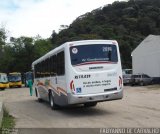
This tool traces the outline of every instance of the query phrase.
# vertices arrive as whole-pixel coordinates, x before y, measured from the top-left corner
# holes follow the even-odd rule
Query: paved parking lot
[[[92,108],[85,108],[82,106],[65,108],[55,111],[51,110],[49,104],[44,102],[39,104],[35,96],[29,96],[29,88],[17,88],[7,89],[4,91],[0,91],[0,101],[3,101],[6,107],[9,111],[11,115],[13,115],[16,119],[16,127],[19,128],[78,128],[84,128],[115,127],[160,127],[160,86],[135,87],[126,86],[124,89],[124,98],[121,100],[107,102],[99,103],[96,107]]]

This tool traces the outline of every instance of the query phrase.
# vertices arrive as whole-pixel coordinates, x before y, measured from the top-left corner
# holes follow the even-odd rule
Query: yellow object
[[[9,87],[17,87],[15,86],[21,87],[22,85],[22,81],[18,82],[9,82]]]
[[[8,81],[7,74],[3,73],[0,73],[0,89],[4,89],[9,87]]]
[[[0,89],[8,88],[9,86],[9,84],[8,83],[2,84],[4,83],[0,83]]]
[[[14,73],[9,73],[8,77],[9,81],[9,85],[10,89],[12,87],[22,87],[22,84],[21,73],[17,72],[12,72]]]

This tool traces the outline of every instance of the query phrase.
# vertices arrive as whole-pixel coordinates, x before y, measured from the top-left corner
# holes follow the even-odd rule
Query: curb
[[[3,117],[3,104],[4,103],[0,102],[0,128],[1,126],[1,125]]]

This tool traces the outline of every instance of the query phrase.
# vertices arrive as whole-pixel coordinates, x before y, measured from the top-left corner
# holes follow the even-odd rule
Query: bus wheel
[[[84,106],[87,107],[93,107],[97,105],[97,102],[88,102],[90,103],[85,103]]]
[[[1,90],[5,90],[5,88],[1,88]]]
[[[53,94],[52,96],[52,92],[50,92],[49,95],[49,100],[51,109],[54,110],[58,109],[58,105],[55,104]]]
[[[38,102],[40,102],[40,103],[44,101],[42,100],[44,99],[38,98]]]

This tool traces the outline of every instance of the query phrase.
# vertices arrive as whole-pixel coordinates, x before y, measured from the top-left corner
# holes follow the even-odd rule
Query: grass
[[[9,112],[5,109],[7,108],[4,108],[3,119],[2,118],[1,130],[3,130],[7,129],[5,130],[9,129],[13,129],[15,125],[15,118],[9,114]]]

